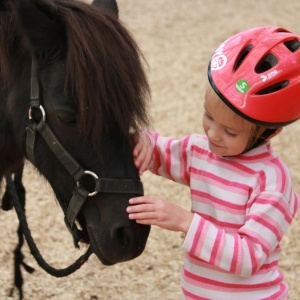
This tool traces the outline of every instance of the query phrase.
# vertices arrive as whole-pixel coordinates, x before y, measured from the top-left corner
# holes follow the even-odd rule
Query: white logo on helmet
[[[260,76],[263,82],[265,82],[270,79],[277,75],[277,74],[281,72],[281,69],[280,71],[276,70],[273,70],[273,71],[265,75],[262,75]]]
[[[213,56],[211,60],[211,69],[212,71],[216,71],[221,69],[225,66],[227,62],[227,58],[223,53],[223,51],[225,47],[226,43],[225,42],[219,46],[215,51]]]
[[[227,57],[223,54],[219,55],[217,55],[212,58],[211,63],[211,70],[216,71],[221,69],[226,65],[227,61]]]

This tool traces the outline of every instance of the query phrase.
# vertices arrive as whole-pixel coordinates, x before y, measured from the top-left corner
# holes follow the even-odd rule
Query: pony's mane
[[[116,133],[116,127],[123,137],[128,137],[129,128],[137,129],[148,124],[147,109],[147,102],[151,93],[143,67],[144,59],[137,45],[127,30],[114,13],[106,9],[97,7],[75,0],[32,0],[49,7],[49,11],[54,12],[63,23],[66,29],[67,42],[66,65],[66,83],[65,90],[69,97],[73,98],[77,104],[79,115],[79,123],[83,134],[96,136],[100,138],[106,134]],[[18,34],[9,9],[7,13],[1,6],[0,31],[0,58],[1,76],[8,81],[13,75],[7,62],[12,60],[7,58],[12,56],[11,51],[16,43],[25,43]],[[16,50],[19,57],[28,55],[28,47],[27,50]],[[9,46],[7,40],[11,41]]]
[[[15,24],[13,21],[10,10],[5,4],[1,2],[0,7],[0,72],[1,86],[4,86],[8,84],[12,77],[10,67],[10,56],[13,55],[11,50],[16,38]]]
[[[148,122],[146,106],[150,91],[141,60],[143,57],[137,45],[125,27],[112,12],[76,1],[56,0],[56,4],[60,9],[62,18],[67,30],[68,43],[67,64],[67,86],[72,87],[68,92],[77,99],[80,113],[81,126],[85,132],[98,131],[100,136],[109,133],[117,126],[124,136],[128,136],[128,132],[131,127],[136,130],[141,126],[145,126]]]

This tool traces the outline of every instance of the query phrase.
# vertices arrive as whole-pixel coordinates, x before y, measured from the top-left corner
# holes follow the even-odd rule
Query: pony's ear
[[[24,35],[25,39],[29,42],[30,49],[37,58],[44,57],[50,58],[54,56],[60,55],[60,50],[67,47],[67,42],[66,31],[61,20],[60,21],[59,13],[54,1],[38,0],[7,0],[15,17],[17,24],[20,29],[20,33]]]
[[[97,6],[101,6],[107,8],[111,10],[118,16],[119,12],[118,7],[116,0],[94,0],[92,3],[92,5]]]

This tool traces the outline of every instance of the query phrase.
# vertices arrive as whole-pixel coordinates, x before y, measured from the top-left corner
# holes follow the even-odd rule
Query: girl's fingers
[[[129,213],[138,213],[151,212],[155,211],[153,210],[153,206],[148,204],[137,204],[139,205],[128,206],[126,210]]]
[[[143,149],[144,148],[148,145],[144,138],[142,133],[138,134],[136,134],[134,138],[135,145],[133,150],[133,154],[134,156],[138,156]]]
[[[149,200],[150,199],[146,196],[140,196],[142,197],[137,197],[129,199],[129,203],[132,204],[137,204],[146,203],[150,203]]]
[[[133,217],[134,214],[134,219],[141,218],[149,217],[150,214],[152,218],[154,215],[155,208],[152,202],[146,197],[138,197],[136,198],[131,198],[129,201],[130,206],[127,207],[126,210],[129,215],[133,214],[132,215],[131,217]]]
[[[147,150],[145,147],[137,145],[134,150],[133,157],[134,155],[134,162],[136,167],[139,168],[140,172],[141,173],[142,173],[146,170],[149,163],[148,159],[147,158],[148,155]]]
[[[139,170],[139,175],[142,175],[148,168],[148,166],[151,160],[152,151],[151,150],[149,137],[145,134],[145,133],[141,132],[139,134],[134,135],[134,140],[136,143],[133,150],[134,163],[135,165]]]
[[[144,171],[146,171],[148,168],[149,164],[151,160],[151,156],[152,154],[148,151],[144,151],[146,152],[142,154],[143,156],[141,160],[139,161],[139,165],[140,175],[142,175]],[[147,150],[146,148],[145,150]]]
[[[154,213],[144,212],[141,212],[137,213],[131,213],[128,215],[129,219],[142,220],[150,219],[154,219],[153,214]]]
[[[139,170],[139,175],[142,175],[147,169],[148,163],[145,161],[143,161],[141,165],[140,163]]]
[[[133,150],[133,156],[136,157],[138,156],[142,148],[142,144],[138,142],[137,142]]]

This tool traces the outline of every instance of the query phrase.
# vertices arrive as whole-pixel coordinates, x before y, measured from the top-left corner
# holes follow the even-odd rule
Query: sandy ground
[[[263,25],[277,25],[285,27],[300,34],[297,12],[300,8],[300,2],[295,0],[283,2],[275,0],[253,1],[226,0],[222,1],[178,0],[119,0],[120,17],[135,37],[142,50],[149,65],[148,73],[152,92],[151,114],[152,118],[152,128],[166,135],[178,137],[194,132],[202,133],[201,120],[203,101],[203,92],[206,81],[207,63],[211,53],[225,38],[246,28]],[[153,227],[144,253],[135,260],[110,267],[103,267],[93,255],[87,264],[80,270],[66,278],[58,279],[51,277],[39,268],[25,247],[26,262],[37,269],[32,275],[23,272],[25,281],[24,288],[25,299],[50,299],[54,300],[77,299],[87,300],[98,299],[128,299],[132,300],[181,299],[179,276],[183,253],[181,249],[182,235]],[[63,223],[62,215],[47,184],[35,174],[31,167],[27,165],[25,178],[27,193],[27,215],[35,239],[46,259],[55,266],[62,267],[73,261],[84,249],[78,251],[73,248],[71,238]],[[15,211],[7,212],[0,211],[0,299],[17,299],[17,295],[11,298],[7,297],[8,292],[12,285],[13,251],[17,238],[15,233],[17,225]],[[280,264],[290,287],[290,300],[300,299],[300,287],[298,281],[300,273],[300,215],[299,213],[282,242],[283,250]],[[281,135],[274,139],[273,145],[290,169],[296,191],[300,194],[299,151],[300,121],[283,131]],[[146,174],[142,177],[146,194],[164,197],[187,208],[190,204],[187,189],[150,174]]]

